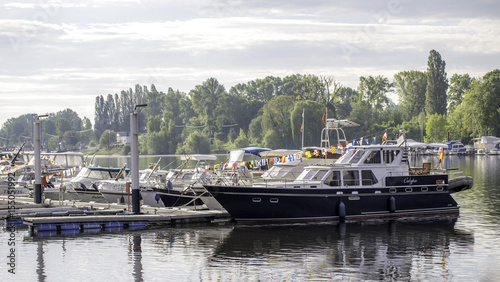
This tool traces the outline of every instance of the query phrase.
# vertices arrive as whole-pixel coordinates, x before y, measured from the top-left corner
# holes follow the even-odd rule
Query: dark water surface
[[[474,186],[472,190],[453,195],[461,207],[460,217],[454,218],[337,224],[329,223],[318,224],[247,226],[237,225],[172,227],[152,230],[73,235],[53,237],[29,237],[27,229],[17,229],[14,235],[3,228],[0,232],[0,281],[196,281],[359,281],[363,280],[418,281],[500,281],[500,156],[448,157],[444,165],[450,168],[457,168],[457,175],[469,175],[474,177]],[[16,242],[15,274],[8,273],[10,249],[8,241],[13,235]],[[99,160],[102,165],[121,166],[127,158],[103,159]],[[141,160],[141,168],[156,160],[152,158]],[[171,161],[165,158],[165,165]]]

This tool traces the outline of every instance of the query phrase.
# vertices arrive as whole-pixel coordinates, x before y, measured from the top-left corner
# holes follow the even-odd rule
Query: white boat
[[[489,136],[481,136],[483,137],[474,139],[474,147],[476,154],[483,155],[487,154],[490,155],[499,155],[500,153],[500,139],[499,137]]]
[[[69,181],[60,186],[52,188],[47,188],[43,191],[44,197],[54,200],[72,200],[76,201],[105,203],[107,202],[103,195],[98,190],[98,185],[100,181],[112,179],[121,178],[128,173],[128,169],[125,167],[121,168],[99,167],[83,167],[77,175]]]
[[[461,155],[466,154],[467,150],[467,149],[464,145],[464,144],[457,140],[453,141],[451,141],[444,143],[449,146],[448,147],[445,151],[447,153],[451,155]]]
[[[42,184],[52,187],[59,184],[62,178],[70,178],[77,174],[83,164],[83,154],[79,152],[65,152],[63,153],[41,153],[40,158],[41,166]],[[4,194],[10,192],[6,190],[14,191],[17,194],[33,192],[35,177],[35,170],[34,172],[35,162],[34,155],[31,151],[20,155],[23,161],[18,161],[16,158],[15,163],[8,164],[2,168],[2,177],[0,177],[0,193]],[[15,181],[15,190],[9,189],[7,188],[8,182],[6,176],[9,174],[14,175]]]

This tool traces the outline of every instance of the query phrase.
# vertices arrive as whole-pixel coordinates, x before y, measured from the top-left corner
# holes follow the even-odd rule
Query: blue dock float
[[[88,233],[104,231],[118,231],[126,229],[130,229],[134,230],[148,228],[149,226],[162,225],[169,225],[189,223],[211,223],[209,222],[230,218],[227,213],[219,211],[200,211],[190,212],[178,210],[174,210],[168,214],[130,214],[102,215],[68,216],[27,217],[23,218],[23,224],[28,226],[30,235],[37,235],[41,232],[55,232],[59,234],[75,233],[76,234],[81,232]]]
[[[44,231],[57,231],[57,225],[51,224],[41,224],[36,226],[36,230],[37,232]]]
[[[123,228],[124,226],[125,225],[121,222],[108,222],[104,224],[104,228]]]
[[[69,224],[61,224],[60,227],[61,230],[78,230],[80,229],[80,225],[78,224],[71,223]]]
[[[86,223],[82,224],[83,231],[84,230],[93,229],[102,229],[101,224],[95,223]]]

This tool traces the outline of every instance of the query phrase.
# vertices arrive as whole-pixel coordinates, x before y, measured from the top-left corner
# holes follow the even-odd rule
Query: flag
[[[334,146],[332,144],[330,148],[332,154],[335,154],[336,152],[336,150]]]
[[[444,153],[444,148],[441,148],[441,150],[439,158],[440,169],[442,169],[442,161]]]
[[[362,145],[363,140],[363,136],[362,138],[361,136],[359,144]]]
[[[303,108],[302,118],[302,122],[300,132],[303,132],[304,126],[304,110]]]
[[[322,151],[323,155],[326,156],[328,155],[326,148],[323,148]]]
[[[376,137],[373,137],[373,140],[375,144],[376,142]]]
[[[306,158],[311,158],[311,152],[310,151],[306,151],[305,154]]]
[[[327,124],[326,123],[326,118],[327,110],[325,110],[325,111],[322,118],[323,125]]]
[[[383,140],[387,140],[387,130],[382,137]]]
[[[302,163],[302,153],[297,153],[295,157],[296,159],[301,161]]]

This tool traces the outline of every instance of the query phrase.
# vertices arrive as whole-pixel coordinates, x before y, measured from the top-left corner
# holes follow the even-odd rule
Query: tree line
[[[208,78],[188,93],[168,88],[166,92],[158,91],[154,84],[149,87],[136,85],[135,89],[124,90],[119,94],[96,97],[92,140],[102,146],[112,143],[116,132],[129,132],[129,116],[136,104],[149,104],[139,112],[141,154],[165,154],[226,152],[232,149],[250,146],[259,146],[273,148],[300,148],[304,130],[304,146],[319,146],[321,142],[322,118],[326,114],[329,118],[346,119],[356,122],[361,126],[345,129],[348,139],[370,138],[380,136],[386,131],[391,135],[405,129],[409,138],[427,142],[443,142],[447,140],[461,140],[464,144],[471,143],[473,137],[500,134],[500,70],[494,70],[481,77],[471,77],[467,74],[454,74],[448,80],[445,62],[437,51],[430,50],[426,71],[402,71],[395,74],[392,81],[383,76],[362,76],[356,89],[343,86],[331,76],[323,76],[294,74],[283,78],[271,76],[235,85],[227,89],[215,78]],[[86,118],[80,120],[73,116],[67,118],[72,127],[66,131],[62,121],[56,121],[64,116],[58,113],[50,117],[55,121],[50,134],[61,136],[76,136],[74,142],[91,142],[76,133],[88,129],[90,121]],[[7,120],[0,131],[0,142],[8,140],[18,142],[13,135],[20,127],[14,126],[20,118]],[[399,99],[397,103],[388,98],[391,93],[396,93]],[[305,121],[302,129],[302,112]],[[49,132],[43,125],[44,134]]]

